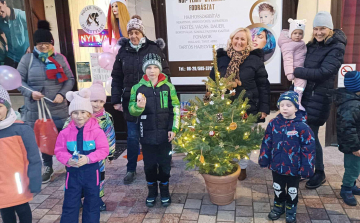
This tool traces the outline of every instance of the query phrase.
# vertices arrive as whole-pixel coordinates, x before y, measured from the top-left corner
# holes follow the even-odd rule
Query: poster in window
[[[276,40],[280,35],[282,27],[282,12],[283,0],[218,0],[214,1],[188,0],[166,0],[166,5],[168,52],[170,67],[172,75],[172,83],[176,85],[202,85],[204,80],[208,77],[212,68],[213,52],[212,54],[213,46],[226,49],[231,45],[229,40],[234,31],[240,28],[249,28],[254,49],[263,49],[265,53],[264,60],[270,83],[277,84],[281,82],[281,53],[277,45]]]
[[[22,57],[26,52],[30,52],[30,48],[28,32],[25,9],[25,5],[23,0],[15,0],[11,1],[0,1],[0,65],[7,65],[16,68]]]
[[[77,62],[76,65],[77,72],[78,78],[78,82],[91,82],[91,78],[90,63],[88,62]]]

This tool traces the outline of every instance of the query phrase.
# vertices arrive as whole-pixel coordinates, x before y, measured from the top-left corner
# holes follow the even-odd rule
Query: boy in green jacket
[[[167,76],[162,73],[161,58],[158,54],[150,53],[144,57],[143,66],[143,70],[145,74],[138,84],[132,87],[129,106],[129,111],[131,115],[139,117],[138,120],[140,127],[140,143],[141,141],[144,160],[144,168],[149,192],[145,203],[149,207],[154,207],[158,191],[158,185],[157,181],[161,181],[159,185],[162,205],[167,208],[171,203],[171,199],[169,191],[169,182],[171,166],[170,164],[172,147],[171,143],[179,129],[180,121],[180,105],[175,88],[168,80]]]

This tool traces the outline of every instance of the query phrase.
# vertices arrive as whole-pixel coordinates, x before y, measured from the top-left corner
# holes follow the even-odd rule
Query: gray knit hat
[[[313,22],[313,27],[326,27],[330,29],[334,29],[333,24],[332,17],[330,13],[325,11],[321,11],[316,14],[316,15]]]
[[[11,107],[11,103],[9,94],[8,94],[7,90],[5,90],[0,84],[0,104],[4,104],[8,111],[9,111]]]
[[[153,53],[150,53],[146,55],[143,60],[143,64],[142,68],[144,73],[146,73],[146,70],[149,65],[156,65],[159,69],[161,73],[162,71],[161,57],[157,54]]]

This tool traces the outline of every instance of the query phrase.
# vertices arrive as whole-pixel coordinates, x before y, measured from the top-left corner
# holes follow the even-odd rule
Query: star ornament
[[[232,90],[230,90],[230,94],[232,95],[236,93],[236,90],[234,89]]]
[[[219,145],[221,148],[224,148],[224,143],[222,142],[220,142]]]
[[[213,105],[214,105],[214,101],[212,101],[208,104]]]

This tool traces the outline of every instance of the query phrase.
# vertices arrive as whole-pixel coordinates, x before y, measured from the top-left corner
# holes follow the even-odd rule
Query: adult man
[[[7,55],[5,59],[4,64],[16,68],[20,60],[25,53],[29,51],[29,41],[26,17],[25,11],[8,7],[6,1],[0,1],[0,28],[5,34],[7,40],[8,50]]]

